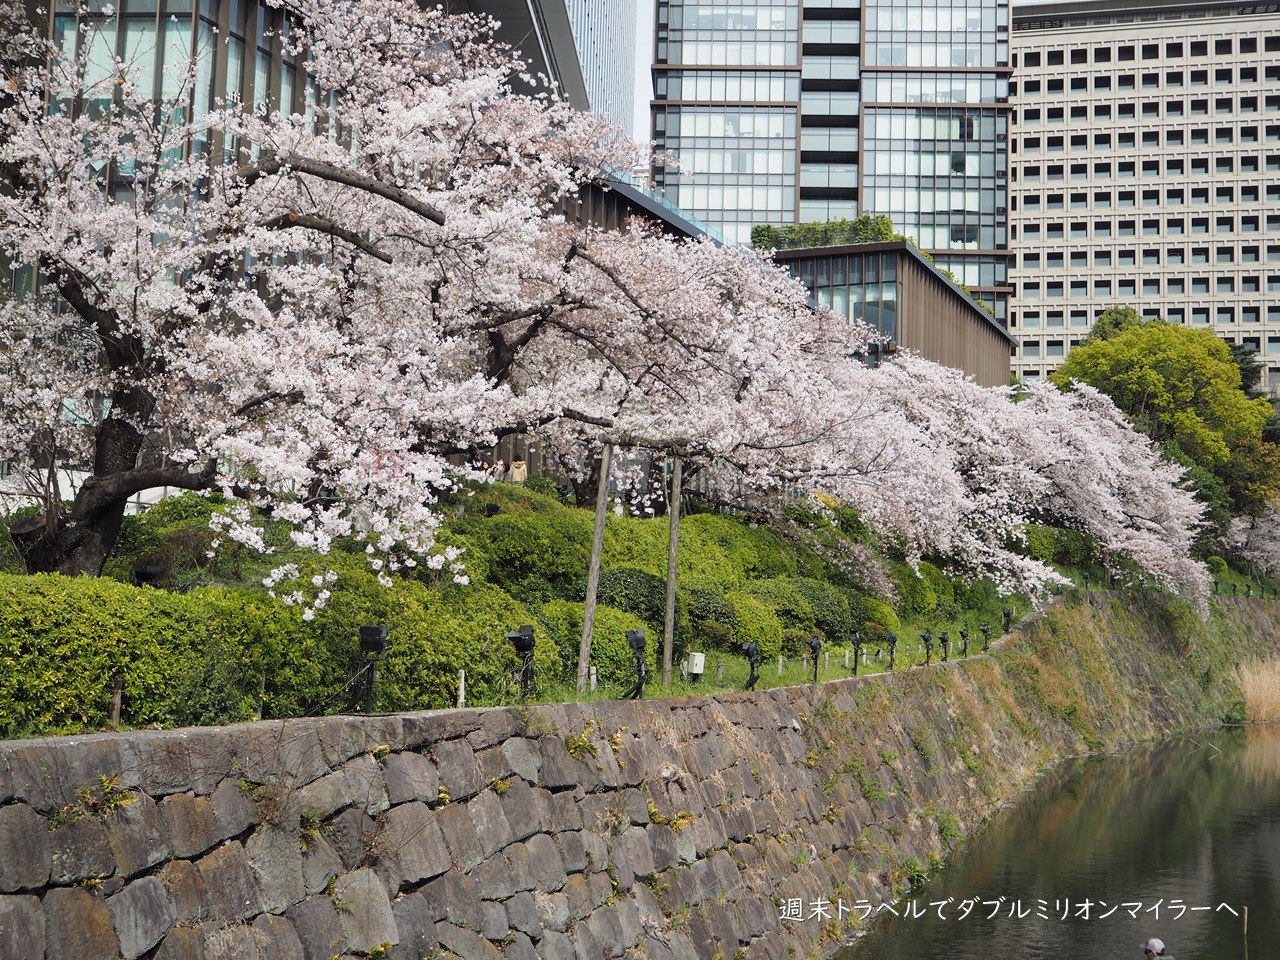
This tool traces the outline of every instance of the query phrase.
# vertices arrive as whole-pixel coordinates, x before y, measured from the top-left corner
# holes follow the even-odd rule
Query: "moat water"
[[[995,816],[922,886],[892,905],[898,916],[883,908],[869,924],[870,932],[838,955],[841,960],[995,960],[1022,958],[1053,960],[1143,960],[1140,943],[1159,937],[1175,960],[1273,960],[1280,957],[1280,725],[1256,725],[1189,736],[1111,756],[1073,761],[1054,770],[1017,804]]]

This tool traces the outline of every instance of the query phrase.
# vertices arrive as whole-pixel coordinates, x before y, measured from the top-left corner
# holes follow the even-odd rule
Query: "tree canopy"
[[[1280,448],[1262,439],[1263,429],[1274,415],[1266,399],[1248,397],[1243,388],[1241,370],[1227,344],[1211,331],[1190,329],[1160,320],[1138,321],[1122,308],[1108,312],[1102,332],[1075,347],[1053,378],[1060,384],[1086,383],[1109,396],[1137,428],[1162,447],[1170,457],[1214,476],[1221,484],[1233,512],[1257,512],[1280,491]],[[1200,483],[1203,492],[1212,504],[1211,484]]]

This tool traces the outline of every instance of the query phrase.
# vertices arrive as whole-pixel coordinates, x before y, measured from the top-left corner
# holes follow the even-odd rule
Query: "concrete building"
[[[1030,380],[1050,374],[1108,306],[1128,304],[1143,314],[1214,331],[1230,341],[1253,346],[1264,360],[1272,389],[1280,388],[1280,7],[1218,0],[1082,0],[1016,8],[1012,38],[1015,73],[1010,97],[1015,109],[1011,180],[1012,297],[1008,328],[1022,342],[1013,363],[1015,373]]]
[[[675,204],[714,226],[733,242],[748,242],[753,225],[822,221],[866,213],[883,214],[1003,316],[1007,289],[1007,165],[1009,45],[1009,5],[1002,0],[656,0],[653,131],[655,147],[678,157],[679,165],[658,165],[654,182]]]

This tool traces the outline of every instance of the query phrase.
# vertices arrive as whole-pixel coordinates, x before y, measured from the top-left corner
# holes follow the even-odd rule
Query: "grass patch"
[[[1252,722],[1280,722],[1280,660],[1265,661],[1257,659],[1238,665],[1234,675],[1244,700],[1246,718]]]

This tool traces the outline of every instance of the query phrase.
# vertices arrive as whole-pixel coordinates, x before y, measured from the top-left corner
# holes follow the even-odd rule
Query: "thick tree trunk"
[[[672,662],[673,656],[677,577],[677,560],[679,529],[682,470],[682,458],[676,453],[673,463],[673,471],[669,504],[669,537],[666,588],[666,605],[664,629],[662,680],[664,687],[669,687],[672,680]]]
[[[586,691],[589,672],[589,661],[600,570],[604,528],[608,501],[607,492],[612,446],[606,443],[603,447],[599,463],[599,479],[597,486],[595,522],[584,611],[583,629],[580,647],[577,676],[577,690],[580,695]]]

